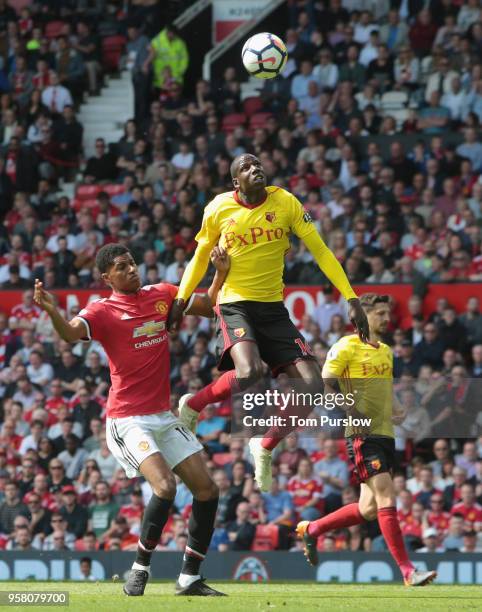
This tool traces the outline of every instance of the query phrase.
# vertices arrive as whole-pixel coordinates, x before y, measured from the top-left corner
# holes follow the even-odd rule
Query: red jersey
[[[297,509],[304,506],[315,498],[321,499],[322,483],[318,478],[312,478],[308,480],[304,480],[294,475],[289,481],[286,487],[286,489],[291,495],[295,509]]]
[[[446,532],[449,526],[450,514],[447,512],[442,512],[438,513],[434,512],[428,512],[426,516],[427,520],[429,526],[434,528],[440,533]]]
[[[113,292],[110,297],[90,304],[77,315],[88,325],[89,339],[95,339],[101,343],[108,357],[111,377],[111,386],[107,403],[107,416],[112,418],[151,414],[170,410],[170,357],[166,325],[169,310],[178,290],[176,286],[164,283],[142,287],[135,294],[125,295]]]
[[[462,502],[453,506],[451,510],[451,515],[458,514],[463,516],[465,521],[470,522],[473,524],[478,523],[482,523],[482,506],[476,503],[469,507]]]
[[[33,323],[36,323],[42,311],[36,306],[27,307],[23,304],[18,304],[12,308],[11,314],[11,318],[15,319],[16,321],[27,320]]]

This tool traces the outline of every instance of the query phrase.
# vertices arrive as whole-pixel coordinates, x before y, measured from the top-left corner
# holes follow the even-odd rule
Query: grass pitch
[[[68,591],[70,598],[69,610],[77,612],[150,611],[161,610],[165,612],[189,610],[193,612],[273,612],[322,610],[328,612],[343,610],[370,612],[376,611],[391,612],[410,610],[424,612],[431,610],[482,610],[482,586],[456,586],[432,585],[420,588],[408,588],[397,584],[359,585],[307,583],[270,583],[208,582],[214,587],[228,594],[226,598],[178,597],[173,595],[174,583],[156,582],[148,583],[145,596],[137,598],[129,598],[122,594],[122,581],[89,583],[69,582],[0,582],[0,591]],[[32,610],[32,606],[14,606],[16,610]],[[67,607],[54,606],[59,612]]]

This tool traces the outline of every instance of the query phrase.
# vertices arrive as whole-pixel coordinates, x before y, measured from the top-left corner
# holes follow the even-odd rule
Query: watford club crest
[[[266,212],[265,215],[266,220],[271,223],[273,223],[276,219],[276,213],[274,212]]]
[[[374,471],[379,471],[381,467],[381,463],[379,459],[376,459],[371,461],[371,466]]]
[[[239,338],[243,337],[245,335],[246,331],[244,328],[236,328],[233,333],[234,333],[235,336]]]

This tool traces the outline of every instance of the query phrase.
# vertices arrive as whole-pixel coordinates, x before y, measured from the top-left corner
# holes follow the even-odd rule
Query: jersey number
[[[179,426],[175,427],[175,429],[185,440],[190,441],[192,440],[191,436],[192,436],[191,432],[182,426]]]
[[[302,352],[303,356],[308,355],[312,356],[313,354],[311,348],[308,343],[304,343],[301,338],[297,338],[296,337],[295,342],[299,347]]]

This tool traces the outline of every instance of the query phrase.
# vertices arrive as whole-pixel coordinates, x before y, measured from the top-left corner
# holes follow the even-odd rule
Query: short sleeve
[[[301,239],[314,232],[318,233],[316,228],[310,215],[303,207],[300,201],[295,197],[291,195],[291,228],[294,234]]]
[[[100,300],[89,304],[76,315],[75,319],[80,319],[85,323],[87,334],[84,340],[100,340],[103,334],[105,322],[105,309],[103,304]]]
[[[214,216],[214,211],[212,206],[208,205],[205,210],[203,217],[201,228],[195,237],[195,239],[200,246],[207,246],[212,249],[217,243],[219,239],[220,233],[219,229],[216,224]]]
[[[323,367],[322,374],[323,378],[328,378],[332,376],[338,377],[342,374],[349,362],[351,357],[351,351],[348,344],[337,342],[332,346],[328,352],[325,363]]]

